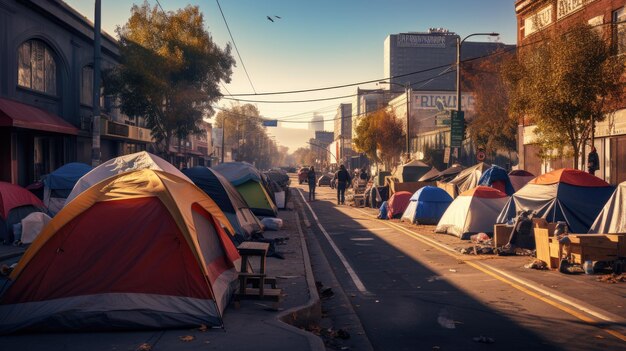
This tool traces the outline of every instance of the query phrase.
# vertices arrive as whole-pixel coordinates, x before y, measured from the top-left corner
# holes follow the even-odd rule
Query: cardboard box
[[[547,263],[549,268],[558,268],[559,264],[560,249],[559,244],[555,237],[551,237],[547,228],[534,228],[534,234],[536,246],[536,252],[537,258]]]
[[[494,224],[493,240],[492,241],[495,248],[501,247],[507,244],[509,240],[512,231],[514,227],[509,225],[503,224]]]

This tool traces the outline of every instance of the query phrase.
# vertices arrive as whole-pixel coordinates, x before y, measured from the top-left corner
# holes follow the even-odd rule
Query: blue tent
[[[401,218],[402,221],[407,221],[412,223],[427,224],[437,224],[448,207],[453,200],[451,196],[444,190],[440,188],[432,186],[425,186],[418,190],[411,196],[409,204]]]
[[[92,170],[92,166],[82,163],[75,162],[66,164],[49,174],[44,180],[45,186],[53,190],[65,190],[69,189],[71,191],[78,180],[87,173]]]
[[[483,173],[479,180],[478,186],[479,185],[494,187],[510,196],[515,193],[515,191],[507,172],[504,168],[494,165],[493,165]]]

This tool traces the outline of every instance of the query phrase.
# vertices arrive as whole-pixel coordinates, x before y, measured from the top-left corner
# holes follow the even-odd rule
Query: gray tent
[[[417,160],[413,160],[405,164],[400,165],[395,171],[393,175],[401,182],[416,182],[425,174],[431,169],[431,166],[421,161]]]
[[[482,162],[473,166],[462,171],[452,180],[448,183],[455,185],[456,190],[456,194],[460,194],[467,190],[471,189],[477,186],[482,175],[484,171],[485,171],[491,167],[489,164]]]
[[[626,233],[626,182],[622,182],[617,187],[612,195],[590,228],[588,233],[597,234]]]
[[[440,171],[439,171],[434,167],[431,168],[431,169],[420,178],[419,177],[418,181],[423,182],[433,181],[437,179],[440,175]]]

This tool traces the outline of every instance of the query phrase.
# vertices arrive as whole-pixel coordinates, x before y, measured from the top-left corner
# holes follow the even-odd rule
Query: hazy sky
[[[383,42],[389,34],[413,31],[426,31],[431,27],[442,27],[464,36],[476,32],[500,32],[500,42],[516,44],[516,21],[513,0],[320,0],[312,1],[290,0],[220,0],[220,4],[253,85],[257,93],[291,91],[355,83],[386,78],[383,74]],[[306,146],[307,134],[303,131],[288,132],[287,128],[306,128],[315,111],[324,116],[325,121],[334,118],[338,104],[352,101],[351,97],[318,102],[296,103],[267,103],[255,102],[264,117],[300,123],[281,123],[279,130],[268,128],[280,144],[288,146],[292,152],[299,146]],[[215,0],[158,0],[166,11],[178,9],[188,4],[200,6],[205,16],[205,23],[215,42],[222,47],[231,41]],[[103,0],[102,5],[102,28],[111,35],[115,35],[115,27],[127,22],[132,4],[142,1],[116,0]],[[297,94],[239,97],[257,101],[294,101],[338,97],[355,94],[356,87]],[[231,83],[224,85],[223,95],[254,93],[234,48],[233,54],[237,62]],[[88,18],[93,19],[93,0],[64,0]],[[233,100],[222,100],[218,106],[228,106]],[[280,16],[271,23],[265,16]],[[325,124],[326,130],[332,130],[332,121]],[[371,84],[359,86],[363,88],[376,88]],[[149,0],[149,4],[156,5],[156,0]]]

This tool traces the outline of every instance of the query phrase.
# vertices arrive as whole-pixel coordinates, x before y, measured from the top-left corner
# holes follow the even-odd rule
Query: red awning
[[[0,98],[0,127],[4,127],[8,126],[52,132],[75,135],[78,135],[78,129],[60,117],[36,107],[32,106],[12,100]]]

